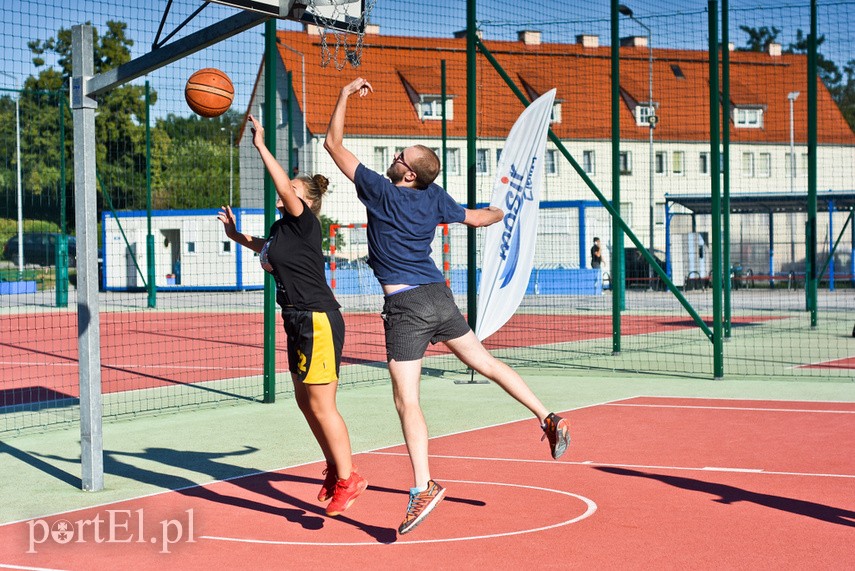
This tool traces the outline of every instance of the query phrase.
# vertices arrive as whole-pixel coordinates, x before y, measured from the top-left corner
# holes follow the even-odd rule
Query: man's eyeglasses
[[[403,155],[403,149],[402,151],[398,153],[395,157],[392,164],[399,163],[406,167],[409,171],[414,172],[415,172],[413,168],[405,162]]]

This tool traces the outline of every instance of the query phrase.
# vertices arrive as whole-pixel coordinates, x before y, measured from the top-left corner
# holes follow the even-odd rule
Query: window
[[[621,151],[619,154],[619,159],[620,175],[632,175],[632,163],[631,152],[627,151]]]
[[[374,153],[373,157],[374,165],[374,170],[381,173],[385,172],[390,163],[390,160],[388,154],[388,147],[374,147]]]
[[[771,177],[771,153],[759,153],[758,157],[757,168],[757,177]]]
[[[222,248],[221,253],[224,254],[228,254],[232,252],[232,244],[231,240],[226,240],[228,241],[222,241]]]
[[[672,170],[673,174],[678,175],[683,175],[685,171],[684,162],[684,151],[674,151],[672,154]]]
[[[654,220],[656,225],[664,225],[665,221],[665,202],[656,202],[654,212]]]
[[[187,252],[190,253],[196,253],[196,243],[191,241],[192,242],[187,242]]]
[[[476,174],[489,174],[489,158],[488,149],[476,149]]]
[[[786,176],[790,177],[794,177],[798,176],[798,170],[796,166],[795,170],[793,167],[792,156],[789,152],[785,154],[785,166]]]
[[[557,151],[553,149],[547,149],[545,156],[545,167],[544,165],[546,175],[558,175]]]
[[[654,106],[650,105],[637,105],[635,108],[635,116],[637,125],[642,126],[649,126],[649,117],[655,115],[655,110]]]
[[[742,154],[742,174],[747,177],[754,177],[755,173],[754,154],[750,152],[746,152]]]
[[[587,150],[583,152],[583,169],[585,173],[590,174],[595,174],[595,154],[593,150]]]
[[[500,161],[503,149],[502,148],[498,148],[497,150],[496,148],[496,164],[498,165]]]
[[[763,110],[759,108],[740,108],[738,107],[734,109],[734,122],[737,127],[754,128],[763,128]]]
[[[450,175],[460,175],[460,148],[446,148],[446,172]]]
[[[670,67],[675,77],[679,79],[685,79],[685,76],[682,70],[679,65],[675,64],[671,64]]]
[[[808,157],[807,153],[802,153],[801,156],[800,166],[803,171],[803,172],[807,172],[808,168]]]
[[[661,151],[655,153],[655,173],[660,175],[664,175],[667,170],[667,153]]]
[[[699,173],[707,175],[710,173],[710,152],[700,152],[699,155]]]
[[[552,111],[551,112],[550,123],[561,123],[561,103],[555,102],[557,103],[553,103]]]
[[[422,95],[417,105],[417,112],[421,120],[442,120],[442,99],[441,95]],[[453,120],[453,100],[447,97],[445,102],[446,120]]]

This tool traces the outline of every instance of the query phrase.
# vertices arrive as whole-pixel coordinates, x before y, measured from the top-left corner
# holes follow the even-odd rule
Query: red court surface
[[[814,363],[797,367],[798,368],[821,369],[839,369],[850,370],[855,369],[855,356],[851,357]]]
[[[851,569],[855,548],[855,403],[756,401],[642,397],[567,412],[575,439],[564,458],[552,462],[534,421],[523,421],[432,439],[432,475],[449,489],[447,499],[412,533],[398,537],[395,532],[406,507],[409,463],[402,446],[359,454],[355,459],[371,486],[343,516],[327,518],[315,498],[321,479],[321,465],[316,463],[0,526],[0,565],[47,569],[413,569],[564,569],[573,568],[688,569]],[[229,461],[227,454],[159,450],[148,458],[172,465],[183,465],[208,474]],[[125,475],[145,480],[154,473],[130,466],[120,453],[112,452],[105,463]]]
[[[102,314],[101,332],[102,392],[109,393],[261,375],[263,351],[263,316],[259,314],[173,312],[116,312]],[[78,397],[78,374],[77,323],[75,313],[46,313],[0,317],[0,325],[4,334],[0,347],[0,406]],[[488,349],[528,346],[612,338],[612,323],[610,315],[534,315],[518,314],[484,343]],[[342,365],[386,362],[383,325],[379,315],[345,313],[347,336]],[[671,316],[622,316],[623,335],[635,335],[697,329],[690,319]],[[288,371],[284,335],[276,334],[280,350],[277,356],[277,370]],[[734,319],[733,323],[748,326],[777,318],[759,317],[751,320]],[[443,345],[429,347],[428,356],[448,353]]]

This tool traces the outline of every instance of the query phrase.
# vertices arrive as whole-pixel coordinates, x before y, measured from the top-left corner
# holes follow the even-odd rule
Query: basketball
[[[185,87],[185,98],[188,105],[196,114],[207,118],[216,117],[228,110],[234,98],[234,87],[228,76],[220,70],[215,68],[204,68],[193,73],[189,78]]]

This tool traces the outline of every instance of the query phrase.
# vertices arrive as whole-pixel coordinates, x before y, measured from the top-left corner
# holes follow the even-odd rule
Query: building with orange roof
[[[467,149],[466,38],[425,38],[381,35],[377,26],[368,26],[360,68],[320,67],[320,37],[314,29],[278,32],[277,89],[278,156],[284,163],[290,156],[301,171],[328,175],[331,192],[324,201],[324,214],[344,224],[365,222],[365,214],[351,183],[341,175],[323,148],[324,133],[341,86],[359,75],[373,83],[375,93],[349,103],[344,142],[370,168],[384,173],[396,151],[417,142],[438,150],[442,148],[442,65],[445,61],[447,101],[445,179],[448,192],[462,204],[467,198]],[[626,38],[620,50],[621,211],[637,235],[646,243],[651,190],[655,200],[656,247],[664,250],[664,195],[697,194],[710,191],[709,65],[706,51],[653,48],[653,101],[649,101],[649,52],[645,38]],[[785,53],[774,43],[764,52],[731,52],[730,193],[807,191],[807,56]],[[600,45],[597,36],[579,35],[574,43],[543,43],[539,31],[520,31],[518,41],[482,41],[518,87],[532,99],[555,86],[557,93],[551,128],[605,196],[611,196],[611,47]],[[485,57],[477,56],[477,202],[489,202],[498,159],[504,140],[523,107]],[[851,189],[855,173],[855,135],[821,81],[817,78],[818,189]],[[596,198],[554,145],[548,142],[542,201],[590,204]],[[261,166],[247,136],[241,142],[241,207],[262,207]],[[565,214],[545,213],[546,224],[564,227],[574,241],[589,243],[594,234],[608,242],[610,222],[605,212],[589,216],[584,236],[578,236],[578,220]],[[260,117],[263,106],[264,79],[260,69],[248,111]],[[573,248],[567,260],[549,262],[584,268],[584,248]],[[649,114],[657,116],[651,154]],[[796,169],[791,169],[791,119]],[[291,121],[283,109],[291,96]],[[750,216],[733,224],[753,224]]]

